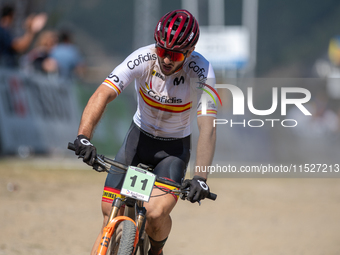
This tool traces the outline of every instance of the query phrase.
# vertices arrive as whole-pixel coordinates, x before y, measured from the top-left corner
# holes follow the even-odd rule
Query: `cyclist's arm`
[[[195,165],[200,167],[209,166],[211,165],[214,154],[216,139],[216,127],[213,126],[213,121],[216,117],[208,116],[202,116],[197,118],[197,122],[199,130],[199,136],[197,146],[196,162]],[[207,179],[207,172],[197,171],[195,166],[195,174],[204,178]]]
[[[103,84],[98,87],[98,88],[91,97],[88,102],[83,112],[80,124],[78,131],[78,135],[82,134],[91,139],[94,129],[98,123],[103,114],[107,104],[113,100],[117,97],[117,93],[112,89]]]

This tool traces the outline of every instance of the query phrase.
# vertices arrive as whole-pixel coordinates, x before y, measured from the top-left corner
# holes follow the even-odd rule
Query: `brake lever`
[[[185,189],[184,191],[183,189],[179,195],[179,197],[183,200],[187,200],[187,196],[189,192],[188,189]]]
[[[187,197],[187,196],[189,192],[189,190],[187,189],[181,193],[179,194],[181,195],[179,195],[182,200],[187,200],[191,202]],[[199,200],[197,201],[196,201],[199,205],[200,207],[201,205],[201,201]]]
[[[106,168],[106,164],[102,157],[104,156],[100,155],[97,155],[97,156],[93,165],[93,169],[97,171],[98,172],[109,172]]]
[[[100,165],[96,163],[95,163],[92,168],[96,171],[99,172],[109,172],[105,169],[107,168],[105,168]]]
[[[92,167],[95,171],[100,172],[108,172],[106,168],[106,166],[105,161],[101,158],[104,156],[98,155],[97,156]],[[79,155],[78,158],[78,159],[83,158],[85,157],[83,155]]]
[[[95,158],[95,163],[96,163],[100,165],[104,168],[106,168],[106,164],[104,160],[102,155],[97,155],[96,160]]]

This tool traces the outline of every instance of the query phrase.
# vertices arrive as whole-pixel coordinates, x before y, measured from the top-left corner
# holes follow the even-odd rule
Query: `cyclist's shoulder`
[[[139,48],[131,53],[125,60],[125,61],[130,69],[133,69],[141,65],[147,65],[157,60],[157,56],[155,50],[155,48],[154,44],[150,44],[152,45],[149,45]]]
[[[183,67],[184,71],[190,75],[190,77],[195,78],[199,77],[203,75],[206,77],[209,75],[209,72],[213,72],[209,61],[203,56],[199,53],[195,51],[193,51],[189,57],[190,58],[187,58]]]

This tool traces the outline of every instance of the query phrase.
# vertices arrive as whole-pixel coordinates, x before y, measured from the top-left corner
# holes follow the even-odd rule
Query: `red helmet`
[[[199,37],[199,26],[197,21],[193,15],[189,11],[185,10],[174,10],[164,15],[159,21],[157,25],[154,33],[154,37],[158,45],[169,50],[187,50],[194,46],[197,42]]]

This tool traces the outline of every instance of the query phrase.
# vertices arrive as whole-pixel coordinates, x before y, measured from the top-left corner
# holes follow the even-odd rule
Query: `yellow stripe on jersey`
[[[111,86],[117,91],[118,95],[121,93],[120,89],[112,82],[110,80],[106,79],[105,80],[103,83],[106,83]]]
[[[141,88],[139,91],[139,92],[145,103],[152,107],[156,108],[160,110],[171,112],[183,112],[188,110],[191,109],[192,103],[193,102],[186,103],[188,104],[178,105],[174,105],[162,104],[154,100],[153,100],[146,96],[142,90]]]

